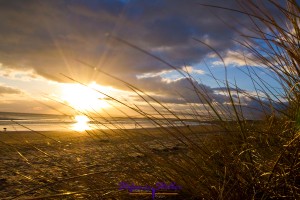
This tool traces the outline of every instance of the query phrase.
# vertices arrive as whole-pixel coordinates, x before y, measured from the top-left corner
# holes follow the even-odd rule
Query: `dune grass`
[[[281,13],[281,18],[274,16],[265,8],[256,7],[255,1],[242,2],[240,10],[235,10],[208,5],[201,5],[246,14],[253,23],[253,27],[247,27],[252,34],[244,36],[245,40],[238,42],[255,56],[251,59],[269,72],[272,77],[282,85],[280,89],[274,88],[262,79],[250,66],[246,68],[245,72],[251,80],[255,89],[256,96],[251,95],[239,88],[237,83],[230,83],[227,78],[227,68],[221,55],[210,46],[195,38],[196,42],[209,48],[217,55],[224,64],[225,74],[225,81],[219,81],[211,75],[227,94],[229,104],[221,104],[213,101],[212,97],[208,96],[204,88],[198,86],[195,79],[186,71],[179,69],[166,61],[133,44],[115,36],[111,37],[162,62],[178,72],[189,81],[192,89],[190,92],[196,94],[199,100],[198,105],[186,102],[190,108],[189,119],[200,122],[204,115],[211,124],[198,127],[185,126],[186,114],[176,112],[146,92],[129,83],[103,71],[98,71],[126,85],[148,106],[151,112],[145,111],[137,105],[133,105],[123,100],[98,91],[114,102],[110,105],[138,125],[139,130],[128,130],[113,122],[113,116],[105,117],[98,113],[97,117],[111,125],[107,130],[93,130],[85,131],[95,149],[88,154],[89,162],[83,162],[75,169],[66,162],[67,158],[56,159],[70,154],[51,154],[49,149],[45,149],[34,143],[28,142],[23,146],[32,147],[36,155],[23,156],[22,151],[22,146],[17,147],[4,141],[1,143],[19,154],[30,168],[41,172],[29,177],[24,174],[26,181],[36,182],[24,190],[14,195],[11,199],[17,199],[22,197],[52,199],[75,199],[79,198],[102,199],[108,198],[115,199],[149,199],[149,196],[130,197],[128,192],[119,190],[118,183],[122,181],[133,182],[137,185],[149,185],[159,182],[175,182],[184,189],[178,191],[180,195],[170,197],[166,196],[162,199],[279,199],[283,198],[292,199],[299,199],[299,170],[300,86],[299,6],[294,0],[286,0],[286,6],[270,0],[269,2]],[[259,120],[248,120],[241,99],[243,95],[253,99],[260,105],[259,111],[263,117]],[[34,163],[34,156],[39,157],[53,165],[65,176],[61,177],[56,177],[41,169],[37,169]],[[120,105],[130,109],[140,116],[157,126],[157,129],[147,129],[135,118],[122,111]],[[103,152],[115,152],[110,156],[117,162],[117,167],[107,166],[93,153],[103,155]],[[65,148],[62,141],[57,142],[54,135],[45,136],[53,138],[52,148],[60,151]],[[72,185],[75,180],[85,184],[85,189]],[[98,120],[86,112],[79,112],[96,121]],[[66,76],[69,80],[89,87],[83,83]],[[175,125],[174,120],[179,121],[181,126]],[[94,67],[80,61],[83,64],[94,69]],[[109,151],[104,147],[109,142]],[[250,59],[245,57],[245,62]],[[199,104],[204,109],[199,109]],[[71,158],[68,162],[74,162]]]
[[[200,143],[196,143],[191,139],[184,137],[184,133],[176,131],[186,139],[185,143],[190,147],[190,156],[180,158],[180,162],[173,161],[171,167],[162,162],[160,166],[173,174],[171,179],[183,185],[186,198],[223,199],[257,199],[286,198],[295,199],[299,197],[299,115],[300,111],[299,104],[300,85],[299,50],[299,6],[296,1],[286,1],[285,5],[272,1],[267,2],[276,8],[280,15],[274,17],[267,7],[257,7],[254,1],[241,2],[241,10],[234,10],[227,8],[217,8],[227,10],[231,12],[239,12],[247,15],[254,25],[248,28],[250,35],[244,35],[245,40],[238,42],[254,55],[251,59],[269,72],[273,79],[281,85],[280,89],[272,87],[258,75],[255,71],[248,67],[246,72],[251,79],[256,90],[256,96],[247,95],[260,104],[263,119],[255,122],[247,120],[239,98],[243,93],[236,83],[228,83],[226,66],[221,55],[210,46],[196,39],[195,40],[208,47],[221,59],[225,68],[225,79],[223,83],[229,98],[230,105],[222,105],[213,103],[203,88],[197,87],[193,78],[189,73],[180,70],[158,57],[122,39],[115,37],[113,38],[149,55],[176,70],[184,77],[188,79],[198,97],[201,104],[208,112],[203,114],[210,113],[210,117],[217,121],[222,134],[216,135],[202,139]],[[156,100],[137,88],[129,85],[145,101],[164,119],[167,113],[180,120],[178,115]],[[199,115],[197,108],[193,108],[195,116]],[[153,101],[161,108],[155,108]],[[156,119],[149,115],[151,120]],[[204,5],[211,7],[216,6]]]
[[[225,81],[221,82],[227,93],[230,104],[222,105],[211,101],[211,97],[206,94],[204,89],[197,86],[193,77],[187,72],[180,70],[166,61],[122,39],[112,36],[113,38],[134,48],[158,60],[179,72],[183,77],[187,78],[207,113],[199,113],[195,107],[191,105],[194,115],[207,114],[218,123],[218,129],[221,129],[222,134],[207,137],[196,143],[191,138],[185,137],[185,133],[176,129],[176,133],[183,137],[182,142],[188,146],[190,154],[177,160],[172,160],[172,166],[162,162],[157,166],[172,174],[170,180],[176,181],[183,186],[184,190],[182,191],[187,199],[197,198],[212,199],[257,199],[286,198],[295,199],[299,197],[299,115],[300,111],[299,104],[300,89],[299,46],[300,31],[299,26],[299,6],[296,1],[286,1],[284,5],[273,1],[267,2],[278,10],[279,16],[273,16],[267,7],[257,7],[255,1],[242,2],[240,11],[227,8],[218,8],[247,15],[254,25],[247,28],[251,34],[244,36],[245,40],[238,42],[253,54],[253,58],[245,58],[245,62],[252,61],[269,72],[271,77],[281,85],[280,89],[273,87],[261,78],[251,67],[247,67],[246,73],[251,79],[255,88],[256,96],[252,96],[241,90],[236,83],[229,83],[227,76],[227,68],[221,55],[210,46],[195,38],[195,40],[211,49],[223,62],[225,70]],[[125,83],[156,111],[160,118],[166,119],[166,113],[179,120],[182,118],[166,106],[132,85]],[[244,109],[240,101],[240,95],[247,95],[255,100],[261,107],[262,119],[258,121],[249,121],[244,114]],[[157,119],[138,109],[137,112],[142,112],[143,116],[155,121]],[[215,8],[213,5],[203,5]],[[172,122],[168,123],[172,126]]]

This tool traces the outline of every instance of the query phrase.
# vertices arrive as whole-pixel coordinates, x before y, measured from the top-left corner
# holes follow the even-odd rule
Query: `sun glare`
[[[88,123],[89,123],[90,119],[86,116],[82,115],[79,115],[75,117],[76,122],[73,126],[72,129],[78,131],[82,131],[89,130],[91,129]]]
[[[78,84],[64,84],[62,87],[62,100],[67,102],[70,106],[77,110],[82,111],[90,111],[97,110],[108,107],[110,105],[102,98],[106,97],[104,95],[94,90],[95,89],[96,89],[100,91],[105,87],[102,87],[94,83],[91,84],[87,86],[86,86]]]

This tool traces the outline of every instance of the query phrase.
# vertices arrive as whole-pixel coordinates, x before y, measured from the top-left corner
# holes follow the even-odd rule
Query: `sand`
[[[0,153],[1,157],[0,168],[0,199],[9,199],[13,197],[17,197],[17,199],[30,199],[34,198],[43,199],[119,199],[151,199],[150,196],[139,196],[129,195],[128,191],[121,191],[118,186],[121,181],[131,182],[145,184],[155,184],[158,180],[164,181],[163,174],[159,175],[161,169],[158,164],[164,160],[178,159],[189,154],[189,144],[188,140],[195,142],[200,142],[202,137],[216,133],[216,128],[209,126],[199,126],[197,127],[190,127],[162,129],[105,130],[100,130],[84,132],[77,132],[73,131],[65,132],[34,132],[30,131],[16,132],[0,132]],[[168,199],[168,196],[162,197],[164,199]],[[180,195],[176,197],[180,199]]]

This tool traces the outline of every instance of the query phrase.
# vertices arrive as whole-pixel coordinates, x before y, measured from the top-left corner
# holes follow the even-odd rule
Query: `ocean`
[[[183,122],[178,120],[155,120],[155,122],[147,119],[139,118],[132,118],[132,119],[117,117],[119,118],[113,118],[107,119],[96,117],[89,117],[77,115],[73,116],[56,115],[46,114],[20,113],[6,112],[0,112],[0,131],[26,131],[30,130],[39,131],[66,131],[70,130],[81,131],[95,129],[125,129],[148,128],[153,128],[161,126],[167,127],[170,126],[185,126],[187,125],[191,126],[203,124],[207,124],[206,122],[202,122],[187,120]]]

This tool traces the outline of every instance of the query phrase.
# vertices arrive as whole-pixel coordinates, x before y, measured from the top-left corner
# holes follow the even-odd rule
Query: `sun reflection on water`
[[[86,116],[82,115],[78,115],[76,116],[75,117],[76,122],[77,123],[73,124],[72,129],[76,131],[82,131],[89,130],[92,128],[89,125],[89,123],[90,119]]]

